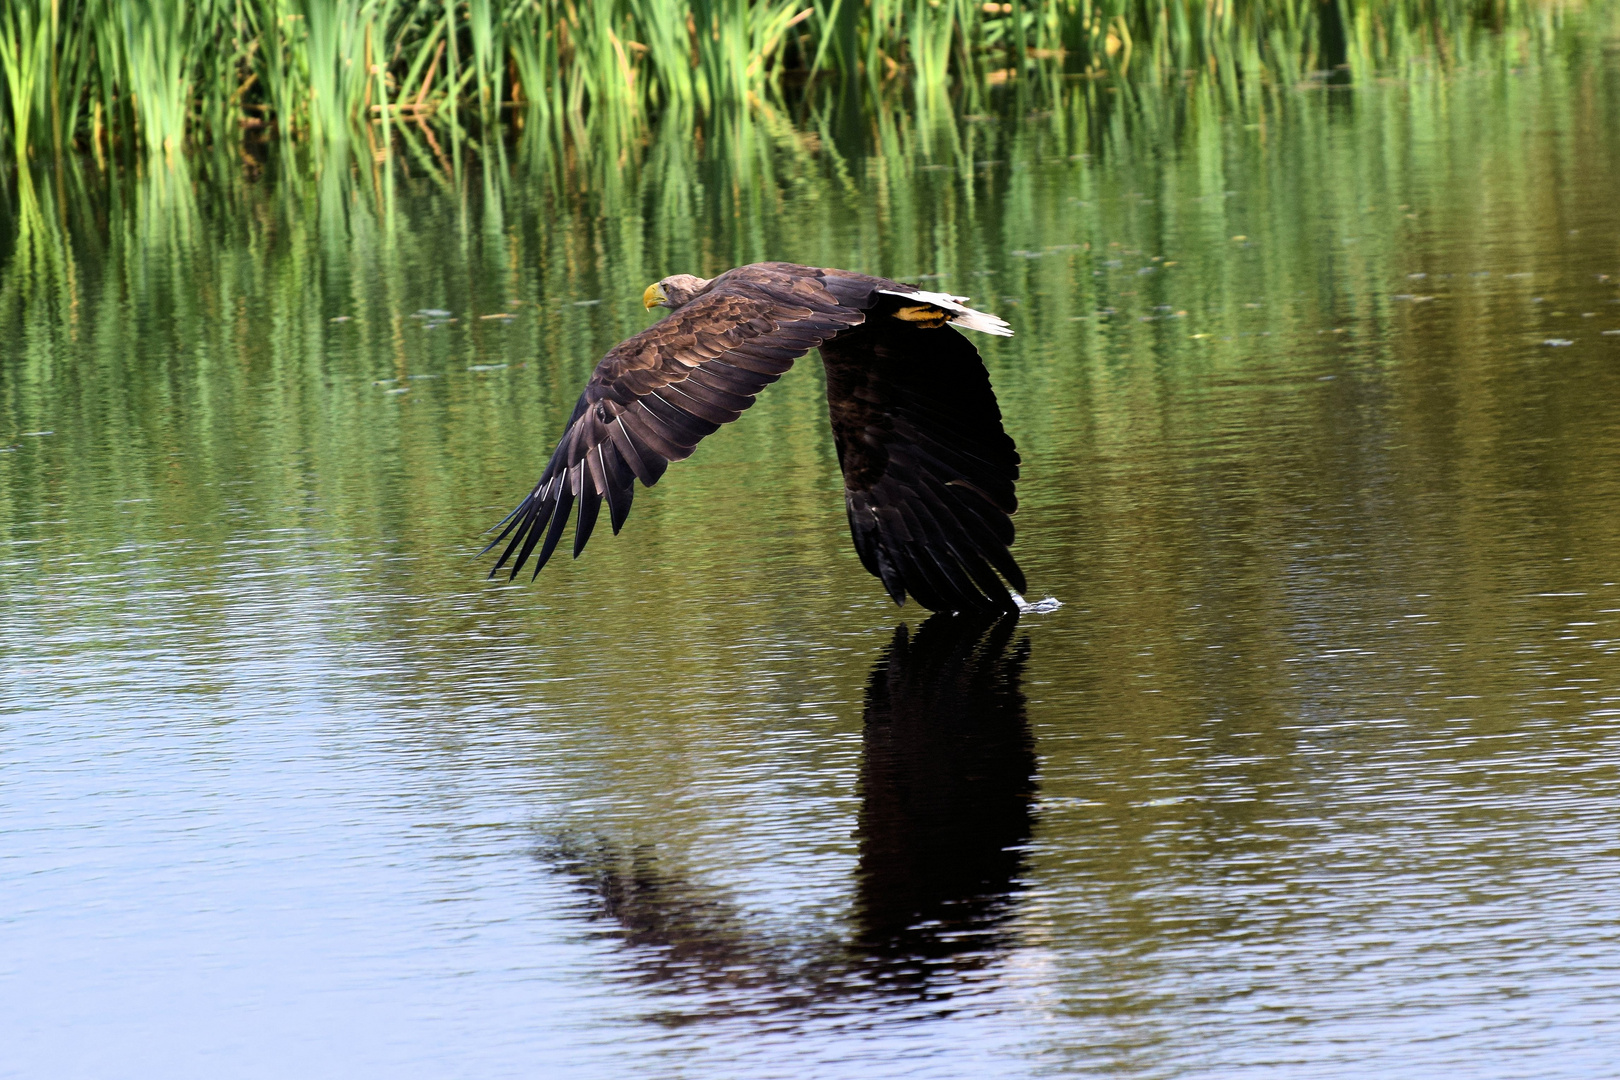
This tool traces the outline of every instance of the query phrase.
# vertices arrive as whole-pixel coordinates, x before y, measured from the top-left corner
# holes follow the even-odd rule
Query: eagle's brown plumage
[[[812,348],[819,348],[826,368],[829,407],[854,543],[863,564],[899,604],[909,594],[931,610],[969,610],[1016,607],[997,571],[1020,593],[1026,582],[1010,553],[1020,460],[976,350],[949,322],[1005,335],[1005,324],[947,297],[883,278],[783,263],[761,263],[734,269],[708,282],[682,274],[649,288],[647,302],[673,308],[664,319],[613,348],[596,367],[538,484],[508,518],[490,548],[508,540],[491,576],[510,561],[513,577],[539,545],[536,575],[555,551],[577,500],[573,554],[580,555],[605,501],[615,534],[629,513],[635,480],[654,485],[670,462],[687,457],[700,440],[739,416],[761,390]]]

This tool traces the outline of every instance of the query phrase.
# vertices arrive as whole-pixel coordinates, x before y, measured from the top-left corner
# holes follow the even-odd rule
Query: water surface
[[[1081,83],[1056,108],[963,118],[800,125],[769,115],[561,160],[519,143],[453,181],[418,160],[388,188],[360,169],[187,163],[104,179],[83,169],[10,187],[0,294],[0,1071],[12,1076],[834,1077],[1597,1076],[1620,1060],[1620,192],[1620,53],[1596,39],[1565,56],[1228,102],[1198,81],[1165,92]],[[1059,611],[988,629],[894,609],[849,548],[817,364],[800,367],[637,502],[626,530],[518,585],[487,581],[469,553],[537,475],[586,374],[605,348],[648,322],[638,299],[649,280],[768,257],[936,282],[1008,318],[1018,336],[978,341],[1025,464],[1016,556]]]

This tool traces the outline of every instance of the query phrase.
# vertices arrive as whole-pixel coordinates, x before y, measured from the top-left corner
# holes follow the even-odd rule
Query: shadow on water
[[[1027,637],[1012,645],[1016,615],[995,622],[936,614],[911,635],[903,624],[872,669],[865,698],[856,887],[850,935],[786,940],[765,932],[735,901],[663,867],[651,850],[625,851],[607,839],[551,838],[541,848],[539,859],[583,890],[590,918],[610,921],[624,946],[633,950],[637,980],[650,988],[718,995],[756,1016],[803,1010],[826,1014],[878,997],[907,1002],[943,1003],[1015,944],[1007,923],[1015,912],[1033,819],[1036,760],[1021,684],[1030,649]]]

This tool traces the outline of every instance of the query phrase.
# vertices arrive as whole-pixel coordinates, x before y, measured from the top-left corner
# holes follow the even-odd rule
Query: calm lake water
[[[930,121],[753,118],[581,143],[562,158],[519,138],[452,183],[418,135],[391,189],[358,167],[196,160],[105,180],[88,167],[7,187],[0,290],[0,1074],[23,1077],[1408,1077],[1611,1076],[1620,1057],[1620,39],[1592,37],[1553,55],[1231,100],[1201,82],[1162,92],[1079,82],[1053,107]],[[467,556],[538,475],[585,376],[604,349],[648,323],[639,298],[648,281],[770,257],[937,282],[1008,318],[1017,337],[977,340],[1025,462],[1015,554],[1057,611],[986,630],[893,608],[850,548],[817,362],[800,367],[637,502],[626,531],[513,586]]]

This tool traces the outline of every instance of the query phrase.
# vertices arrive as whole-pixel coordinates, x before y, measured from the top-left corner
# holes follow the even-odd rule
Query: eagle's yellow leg
[[[945,325],[947,318],[946,313],[940,309],[929,305],[909,305],[898,309],[894,314],[895,317],[904,321],[915,323],[924,328],[935,328]]]

